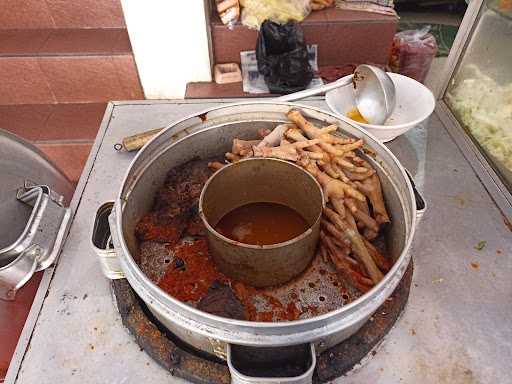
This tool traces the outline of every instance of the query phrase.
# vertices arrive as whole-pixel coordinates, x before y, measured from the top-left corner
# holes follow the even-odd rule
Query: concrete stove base
[[[178,340],[163,327],[150,313],[131,287],[126,279],[112,281],[113,289],[123,324],[127,327],[141,348],[159,364],[173,375],[195,383],[226,384],[230,382],[230,375],[227,365],[219,359],[191,349]],[[370,320],[353,336],[341,343],[327,350],[318,356],[314,379],[315,383],[323,383],[343,375],[355,368],[368,354],[372,355],[376,354],[375,349],[391,329],[403,311],[408,300],[413,271],[413,265],[412,260],[402,280],[392,295],[375,313]]]

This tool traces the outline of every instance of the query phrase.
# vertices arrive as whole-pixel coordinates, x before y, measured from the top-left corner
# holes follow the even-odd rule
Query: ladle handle
[[[280,101],[286,101],[284,102],[301,100],[305,98],[327,92],[334,89],[348,85],[352,83],[352,77],[347,78],[343,78],[331,83],[326,84],[322,86],[293,93],[276,98],[273,100]]]

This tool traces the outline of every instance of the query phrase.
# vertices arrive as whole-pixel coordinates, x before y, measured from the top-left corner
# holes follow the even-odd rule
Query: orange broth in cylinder
[[[215,230],[224,236],[230,239],[241,243],[253,245],[268,245],[280,243],[293,239],[306,231],[309,227],[308,223],[298,212],[291,208],[282,204],[265,202],[259,202],[255,203],[250,203],[234,209],[223,216],[215,227]]]

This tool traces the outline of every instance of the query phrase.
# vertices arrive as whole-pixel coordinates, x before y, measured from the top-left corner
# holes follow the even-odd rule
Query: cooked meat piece
[[[188,181],[184,181],[179,184],[173,185],[167,185],[163,187],[158,191],[155,202],[155,209],[157,210],[168,207],[181,206],[183,205],[190,206],[197,204],[204,182],[202,183]]]
[[[177,196],[168,196],[171,200],[166,202],[172,202],[177,200],[181,201],[186,200],[193,200],[198,199],[201,192],[202,187],[211,175],[212,173],[207,166],[208,161],[198,160],[193,160],[173,169],[169,171],[163,189],[166,188],[176,192]]]
[[[168,173],[166,181],[164,185],[158,192],[155,201],[155,205],[153,211],[144,216],[137,225],[135,231],[137,238],[141,241],[146,241],[151,240],[159,242],[166,242],[172,245],[176,244],[181,237],[188,225],[189,218],[197,211],[197,206],[199,197],[204,184],[211,174],[211,171],[206,167],[207,161],[197,160],[193,160],[173,169]],[[190,235],[197,235],[202,233],[202,226],[199,221],[193,220],[187,231]]]
[[[204,184],[209,177],[210,177],[212,173],[207,167],[208,162],[212,159],[202,160],[197,159],[190,161],[172,169],[168,174],[165,184],[167,185],[180,183],[184,181],[188,181],[196,183],[200,183]]]
[[[177,192],[179,201],[185,200],[195,204],[198,202],[204,183],[205,182],[197,182],[188,181],[180,183],[177,187]]]
[[[197,308],[205,312],[219,316],[229,318],[241,320],[247,320],[243,305],[237,298],[230,287],[217,281],[215,281],[211,286],[205,296],[202,297],[197,306]]]

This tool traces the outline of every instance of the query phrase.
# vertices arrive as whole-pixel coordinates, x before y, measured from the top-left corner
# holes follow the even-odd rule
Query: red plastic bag
[[[390,66],[392,71],[412,78],[423,83],[429,71],[432,61],[437,54],[438,48],[435,37],[429,33],[430,25],[420,30],[409,30],[400,32],[395,35],[393,42],[390,62]]]

